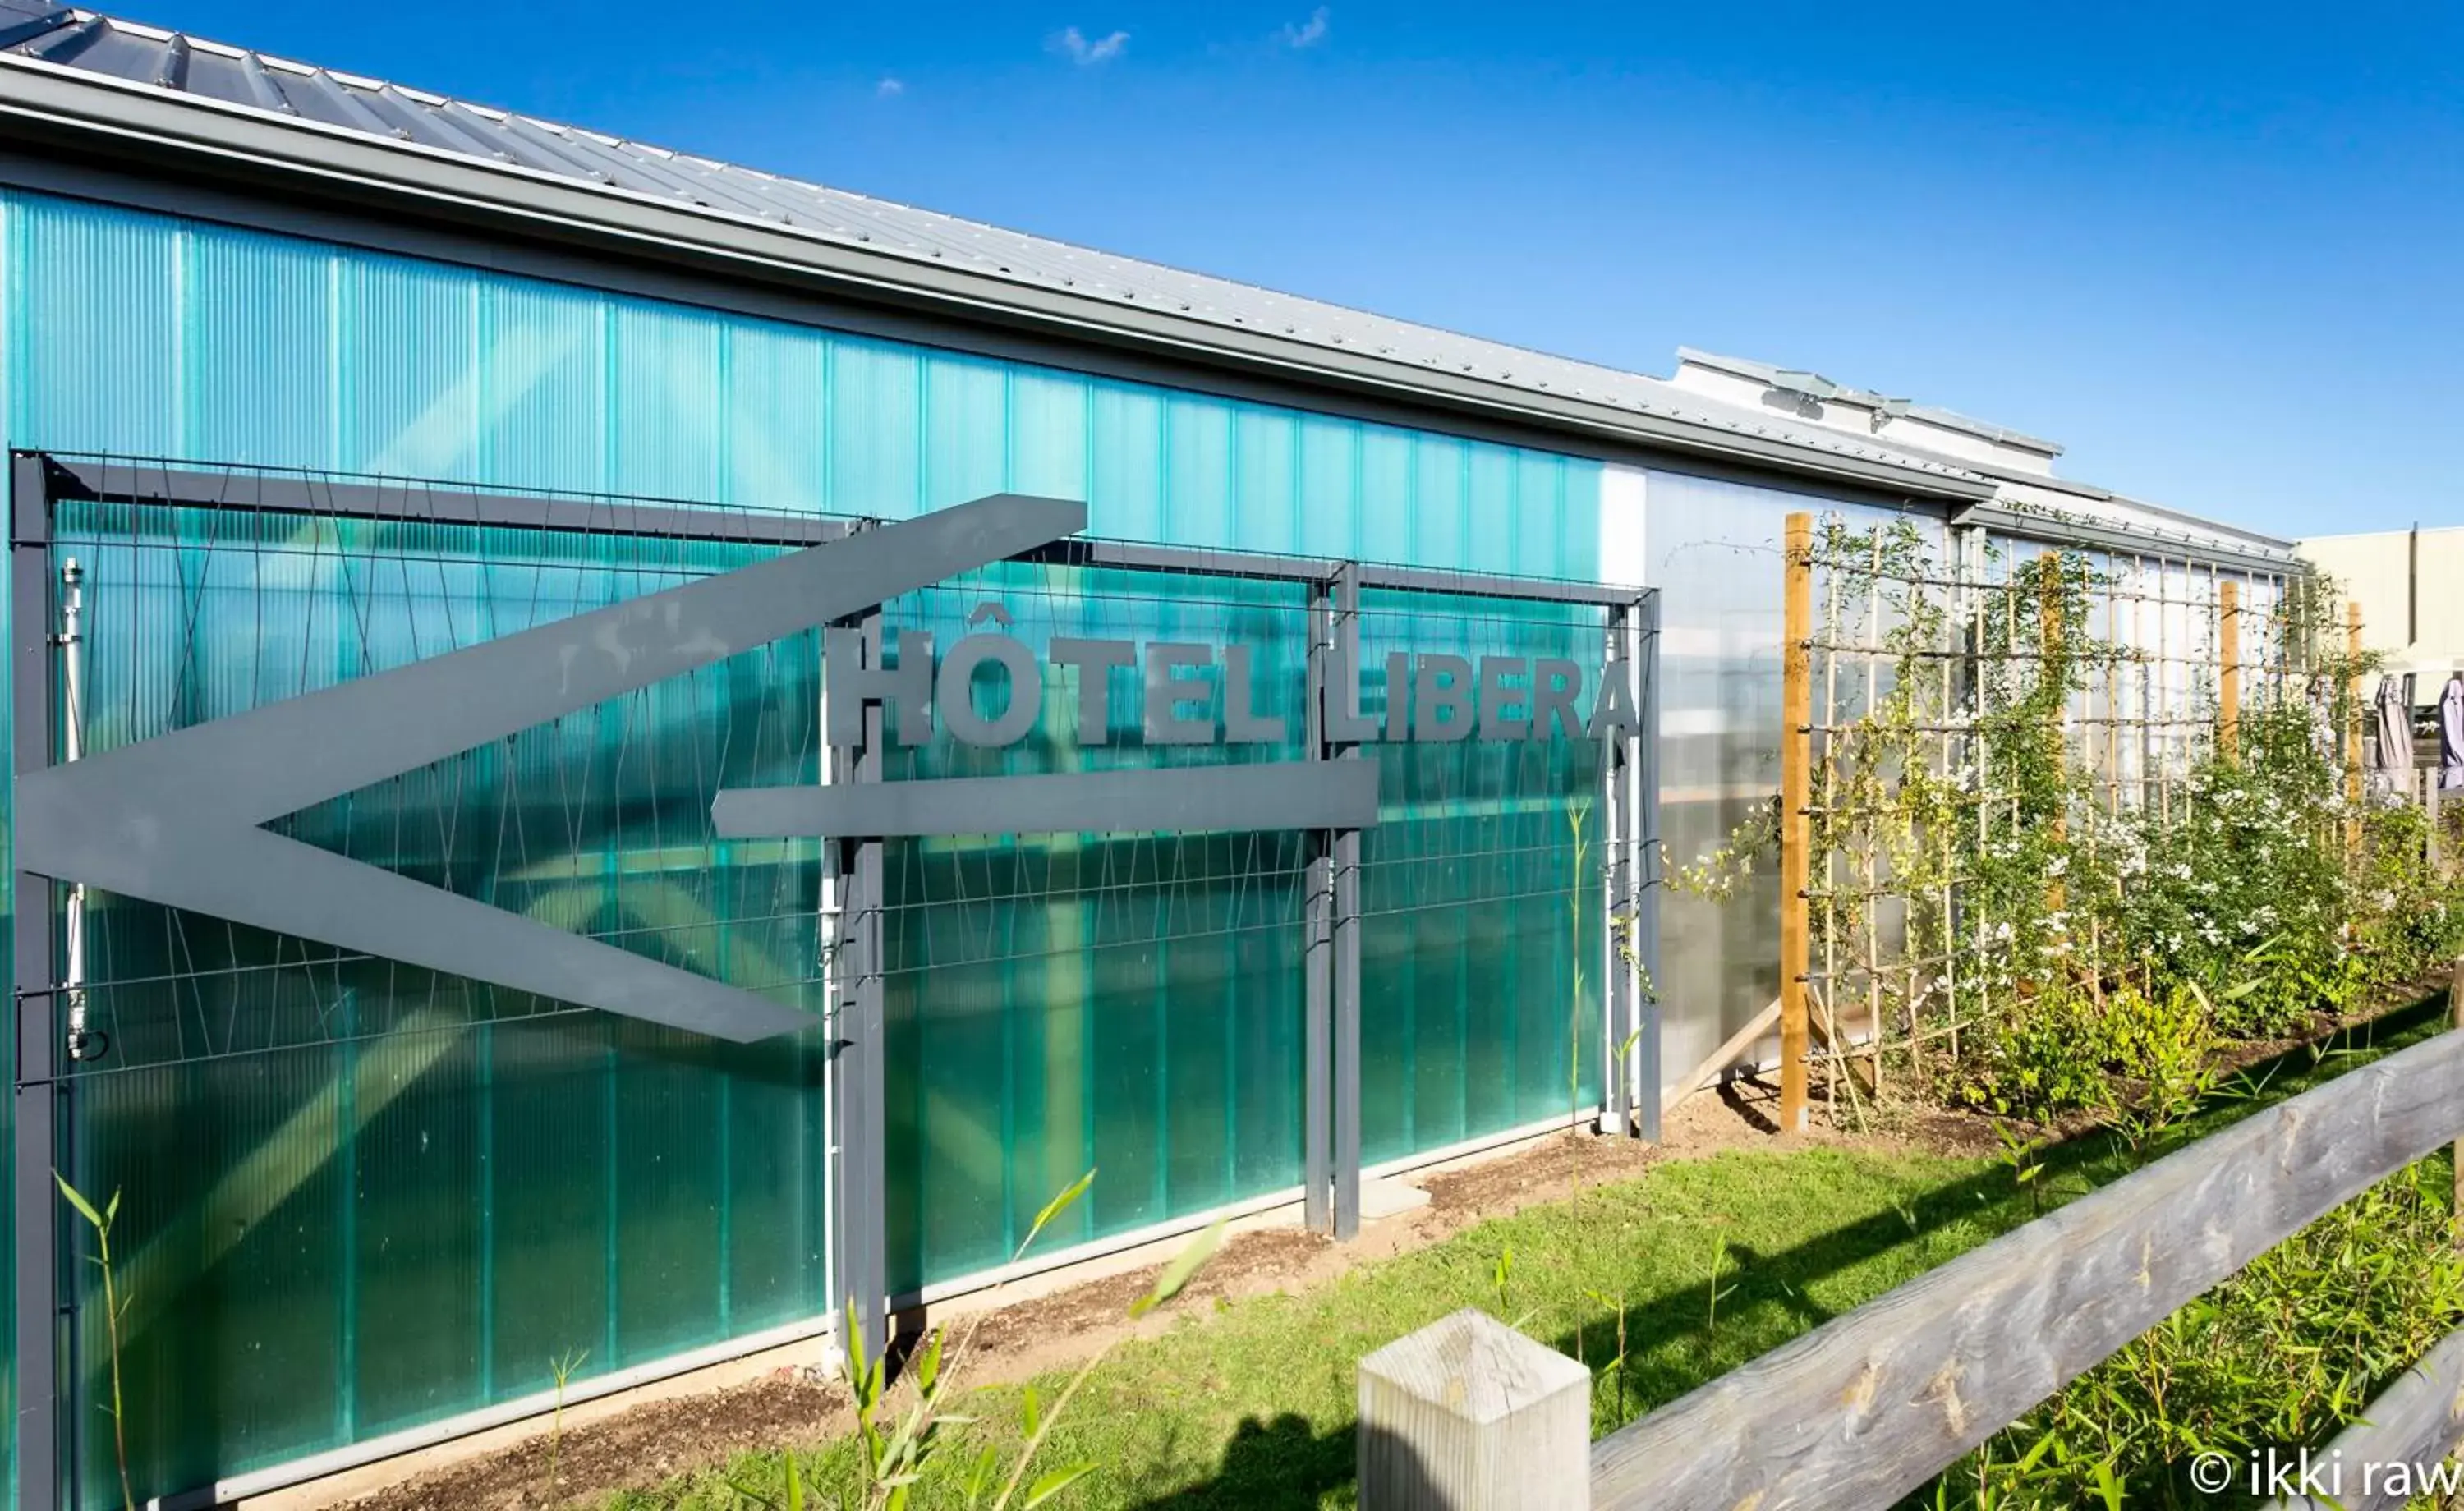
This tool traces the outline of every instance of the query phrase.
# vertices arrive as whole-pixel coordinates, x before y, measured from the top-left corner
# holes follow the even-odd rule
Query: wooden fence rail
[[[2464,1133],[2464,1033],[2448,1033],[2362,1067],[2252,1116],[1974,1250],[1710,1383],[1591,1446],[1591,1474],[1559,1476],[1547,1497],[1517,1496],[1516,1504],[1551,1511],[1844,1511],[1891,1505],[2079,1375],[2278,1242],[2384,1178]],[[1363,1511],[1483,1504],[1473,1485],[1451,1483],[1445,1466],[1498,1461],[1448,1440],[1419,1440],[1381,1424],[1376,1463],[1361,1458]],[[1509,1391],[1497,1399],[1484,1431],[1512,1415],[1532,1434],[1551,1434],[1550,1410],[1588,1416],[1588,1400],[1562,1391],[1550,1406]],[[1411,1389],[1460,1399],[1465,1380],[1445,1381],[1419,1364]],[[1451,1354],[1474,1369],[1497,1357],[1493,1347]],[[1457,1430],[1442,1412],[1419,1419],[1440,1436]],[[1363,1361],[1363,1406],[1372,1395],[1371,1361]]]

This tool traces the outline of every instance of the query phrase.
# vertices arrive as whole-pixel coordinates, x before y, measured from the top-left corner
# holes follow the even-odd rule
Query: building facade
[[[1036,1211],[1086,1170],[1099,1175],[1031,1265],[1312,1197],[1312,906],[1346,887],[1356,996],[1329,1050],[1353,1102],[1329,1158],[1369,1176],[1595,1117],[1636,1074],[1652,1101],[1776,993],[1776,919],[1769,892],[1725,907],[1658,897],[1658,855],[1709,847],[1777,788],[1781,521],[1807,509],[2125,558],[2189,595],[2287,567],[2283,545],[2054,478],[2047,443],[1763,365],[1687,353],[1673,383],[1609,371],[932,215],[29,0],[0,6],[0,411],[15,468],[11,950],[19,988],[13,1328],[20,1503],[108,1503],[118,1481],[91,1408],[106,1360],[82,1230],[42,1177],[120,1197],[130,1439],[140,1496],[238,1495],[539,1408],[558,1369],[579,1361],[567,1400],[834,1326],[852,1220],[875,1236],[888,1300],[936,1299],[1010,1271]],[[68,875],[18,829],[19,808],[155,742],[777,560],[805,524],[849,540],[1003,494],[1068,501],[1111,554],[1012,554],[878,596],[866,671],[999,632],[1041,669],[1032,720],[1004,741],[959,737],[1007,715],[968,675],[941,682],[935,729],[831,735],[828,626],[819,622],[498,735],[271,812],[258,828],[810,1016],[811,1027],[741,1041],[350,945]],[[1346,646],[1378,809],[1346,851],[1308,827],[873,836],[868,874],[823,834],[721,835],[712,805],[737,789],[1234,766],[1320,755],[1322,651]],[[1594,706],[1623,659],[1652,717],[1650,805],[1617,788],[1617,726]],[[1154,646],[1198,646],[1201,712],[1153,687]],[[1411,722],[1456,694],[1439,662],[1516,667],[1430,732]],[[1133,645],[1106,714],[1089,713],[1084,645]],[[1628,1040],[1616,996],[1649,915],[1659,954]],[[848,1097],[869,1098],[878,1170],[845,1172]],[[1591,689],[1563,724],[1542,703],[1556,663]],[[878,1021],[832,1018],[854,976],[874,984]],[[876,920],[862,960],[839,954],[851,909]],[[300,735],[259,767],[315,765]],[[94,841],[55,812],[44,845]],[[850,1040],[876,1079],[841,1083]]]
[[[2387,674],[2411,677],[2416,708],[2434,707],[2447,682],[2464,668],[2464,602],[2456,590],[2464,584],[2464,527],[2450,526],[2314,537],[2299,542],[2299,555],[2319,571],[2336,580],[2362,613],[2363,649],[2382,655]]]

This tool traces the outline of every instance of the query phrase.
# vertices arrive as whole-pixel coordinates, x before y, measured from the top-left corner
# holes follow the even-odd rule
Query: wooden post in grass
[[[1802,1131],[1809,1123],[1808,1060],[1810,1053],[1808,996],[1811,962],[1810,898],[1812,704],[1810,642],[1812,637],[1812,514],[1798,511],[1786,517],[1784,580],[1782,780],[1780,825],[1780,972],[1781,1084],[1778,1125],[1783,1132]]]
[[[2226,580],[2219,584],[2219,655],[2220,661],[2218,753],[2226,764],[2237,763],[2241,684],[2240,662],[2240,613],[2237,580]]]
[[[1591,1511],[1591,1375],[1586,1366],[1467,1307],[1361,1358],[1357,1370],[1357,1500],[1362,1511]]]

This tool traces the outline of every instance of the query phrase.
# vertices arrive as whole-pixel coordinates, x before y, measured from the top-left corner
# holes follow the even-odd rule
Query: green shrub
[[[2045,990],[2025,996],[1987,1023],[1980,1047],[1967,1065],[1957,1094],[1964,1103],[2003,1115],[2048,1122],[2077,1112],[2107,1113],[2116,1106],[2116,1088],[2110,1067],[2116,1051],[2100,1008],[2088,996],[2064,979]]]
[[[2049,989],[2033,994],[1992,1021],[1961,1090],[1962,1101],[1996,1113],[2046,1122],[2079,1112],[2123,1122],[2135,1135],[2167,1126],[2195,1110],[2216,1085],[2218,1036],[2211,1003],[2194,987],[2179,984],[2152,993],[2124,985],[2098,996],[2071,979],[2059,979]]]

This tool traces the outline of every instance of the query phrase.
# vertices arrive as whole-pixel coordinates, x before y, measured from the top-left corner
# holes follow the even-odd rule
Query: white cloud
[[[1285,45],[1295,50],[1307,49],[1323,40],[1328,33],[1330,21],[1330,9],[1322,5],[1316,8],[1305,23],[1288,23],[1282,29],[1281,39]]]
[[[876,84],[876,98],[887,99],[896,98],[904,93],[906,86],[902,80],[893,77],[885,77]]]
[[[1131,35],[1125,31],[1115,31],[1108,35],[1090,41],[1077,27],[1071,26],[1051,39],[1051,49],[1082,66],[1092,66],[1111,61],[1125,52]]]

